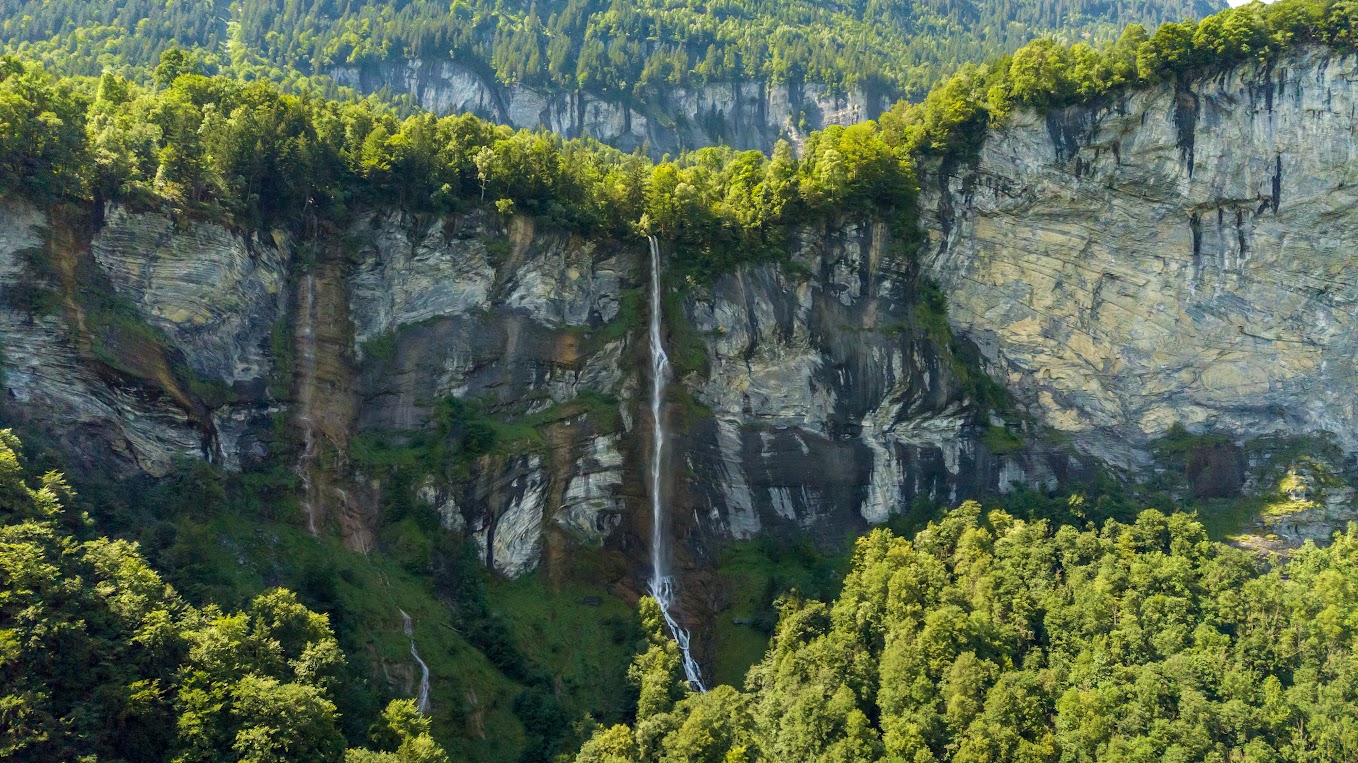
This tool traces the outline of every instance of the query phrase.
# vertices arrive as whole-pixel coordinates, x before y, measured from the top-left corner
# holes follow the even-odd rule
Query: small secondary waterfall
[[[297,333],[300,377],[297,405],[299,413],[297,422],[301,429],[304,445],[296,466],[303,488],[303,507],[306,513],[308,530],[314,535],[319,534],[316,518],[317,510],[311,476],[311,466],[319,452],[319,443],[315,432],[316,424],[313,418],[312,403],[313,391],[316,385],[317,365],[315,321],[315,283],[311,272],[303,277],[300,287],[298,317],[299,329]]]
[[[670,366],[661,338],[661,301],[659,248],[657,239],[650,235],[649,241],[652,269],[651,278],[649,342],[652,364],[652,384],[651,411],[654,425],[650,482],[653,517],[652,550],[652,574],[649,585],[651,595],[658,603],[670,633],[682,653],[682,663],[686,678],[691,686],[699,691],[705,691],[700,670],[690,651],[690,635],[671,614],[675,599],[673,578],[664,573],[667,548],[664,518],[661,481],[665,435],[661,414],[666,382]]]
[[[399,610],[403,620],[403,628],[410,641],[410,652],[419,665],[422,671],[417,701],[417,709],[422,714],[427,714],[429,702],[430,680],[429,682],[430,672],[427,665],[422,659],[417,651],[413,637],[413,623],[411,617],[403,610]]]

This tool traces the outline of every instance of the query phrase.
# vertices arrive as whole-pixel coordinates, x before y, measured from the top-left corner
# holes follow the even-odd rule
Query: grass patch
[[[749,668],[763,657],[777,622],[777,601],[785,595],[828,601],[837,596],[850,563],[851,553],[847,545],[840,554],[827,554],[819,551],[809,537],[792,540],[766,537],[732,544],[721,555],[717,569],[718,578],[730,604],[719,613],[714,627],[718,644],[714,677],[716,683],[743,687],[745,675]]]
[[[574,582],[549,587],[538,575],[516,580],[493,579],[487,587],[487,600],[493,614],[507,625],[515,645],[528,661],[549,674],[556,689],[568,698],[564,708],[574,721],[590,713],[603,722],[621,721],[635,705],[636,692],[627,679],[627,668],[637,648],[641,635],[634,608],[600,587]]]
[[[472,460],[485,455],[508,456],[543,450],[548,446],[541,429],[555,422],[581,415],[587,416],[599,432],[610,432],[619,429],[618,401],[615,397],[590,390],[564,403],[556,404],[536,413],[514,418],[492,413],[488,401],[445,398],[434,405],[433,426],[423,430],[366,432],[355,435],[350,444],[350,458],[368,476],[389,476],[402,471],[410,475],[443,475],[451,479],[465,478]]]
[[[360,349],[363,358],[378,362],[383,362],[391,359],[395,354],[398,344],[396,331],[389,331],[370,338],[362,343]]]
[[[707,344],[690,323],[684,309],[684,290],[666,290],[662,300],[662,317],[665,329],[669,334],[668,350],[669,358],[677,378],[683,378],[695,374],[706,376],[708,369]]]
[[[234,389],[229,385],[217,379],[206,379],[199,376],[187,368],[182,368],[181,373],[188,377],[189,391],[209,408],[214,409],[237,402],[238,398]]]
[[[1264,511],[1267,502],[1265,498],[1257,496],[1229,499],[1213,499],[1201,501],[1189,508],[1196,511],[1197,517],[1211,540],[1225,542],[1244,533]]]
[[[294,370],[293,341],[291,326],[288,318],[284,317],[274,322],[269,334],[270,356],[272,363],[268,378],[268,391],[270,396],[276,400],[287,400],[290,396]]]
[[[678,414],[677,424],[681,430],[690,430],[702,421],[709,419],[713,416],[713,411],[697,399],[688,385],[677,384],[667,387],[667,401]]]
[[[645,324],[642,306],[644,298],[642,290],[636,289],[622,289],[619,295],[619,310],[614,319],[605,326],[602,331],[605,341],[611,342],[620,339],[632,331],[640,330]]]
[[[1023,446],[1023,442],[1018,435],[1007,428],[1002,426],[990,426],[981,434],[981,442],[992,454],[1003,455],[1019,451]]]
[[[1165,435],[1152,443],[1152,452],[1157,458],[1170,459],[1182,456],[1194,450],[1223,447],[1232,444],[1231,438],[1223,434],[1195,434],[1188,432],[1181,423],[1175,423]]]
[[[913,317],[914,327],[946,357],[949,369],[967,395],[980,409],[1000,412],[1009,417],[1022,415],[1006,388],[988,375],[982,368],[982,359],[976,346],[953,335],[947,319],[947,299],[939,287],[927,278],[921,277],[917,281]]]

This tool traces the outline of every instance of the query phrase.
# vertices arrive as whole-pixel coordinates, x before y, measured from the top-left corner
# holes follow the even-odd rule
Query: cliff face
[[[1348,453],[1358,449],[1354,399],[1358,357],[1355,306],[1358,284],[1350,274],[1358,228],[1354,168],[1358,166],[1358,59],[1312,48],[1270,66],[1244,66],[1181,84],[1168,84],[1123,96],[1100,107],[1021,115],[987,139],[976,166],[924,179],[926,216],[932,239],[927,266],[949,296],[952,324],[981,347],[992,368],[1041,420],[1102,461],[1139,470],[1149,465],[1147,444],[1179,423],[1196,432],[1220,432],[1241,441],[1266,435],[1333,434]]]
[[[1009,489],[1012,480],[1037,486],[1054,478],[1045,464],[991,455],[980,444],[975,412],[946,350],[920,329],[916,315],[915,281],[909,261],[892,245],[885,226],[852,224],[840,228],[804,231],[793,246],[794,269],[811,277],[794,277],[774,266],[746,268],[719,279],[710,289],[692,292],[685,302],[686,322],[701,339],[706,369],[685,379],[705,414],[683,444],[698,524],[713,534],[742,538],[796,526],[833,537],[909,510],[913,498],[952,502],[975,493]]]
[[[179,456],[210,458],[233,470],[281,463],[301,476],[300,520],[319,533],[335,527],[354,548],[369,549],[381,530],[382,507],[400,499],[431,506],[447,528],[473,538],[490,567],[514,576],[568,554],[577,543],[602,544],[643,565],[649,531],[643,477],[650,422],[645,406],[645,242],[590,241],[544,229],[525,217],[504,221],[479,213],[452,219],[415,218],[396,210],[372,210],[307,242],[111,206],[97,220],[73,221],[11,200],[0,215],[5,288],[1,318],[10,416],[39,428],[91,468],[127,475],[164,475]],[[728,539],[801,529],[836,538],[906,510],[916,495],[942,501],[1055,477],[1044,465],[986,453],[945,336],[941,345],[917,324],[913,270],[882,225],[851,223],[806,230],[792,243],[794,265],[745,267],[704,288],[669,279],[664,328],[681,375],[664,414],[676,442],[668,468],[673,522],[685,557],[710,554]],[[477,426],[495,429],[498,446],[472,451],[463,447]],[[417,466],[394,472],[380,454],[398,452]]]
[[[975,166],[923,178],[928,247],[914,263],[880,223],[852,220],[800,229],[789,243],[790,264],[746,266],[703,286],[668,277],[663,322],[678,378],[663,414],[673,435],[666,488],[682,565],[710,556],[728,539],[803,530],[830,539],[909,510],[915,498],[950,502],[1019,485],[1048,486],[1098,461],[1147,477],[1165,466],[1150,445],[1182,423],[1191,432],[1227,434],[1228,444],[1197,443],[1179,465],[1199,496],[1271,491],[1280,481],[1321,486],[1297,499],[1286,537],[1323,533],[1352,495],[1324,471],[1299,470],[1273,436],[1320,436],[1328,465],[1340,467],[1358,447],[1354,408],[1357,282],[1345,275],[1358,224],[1352,178],[1358,60],[1311,51],[1269,68],[1244,67],[1188,83],[1131,94],[1103,106],[1018,117],[988,139]],[[418,504],[436,511],[444,527],[473,539],[488,566],[510,576],[568,561],[574,547],[600,545],[639,570],[647,558],[645,354],[646,243],[579,239],[521,217],[505,220],[483,213],[437,220],[376,208],[306,241],[112,206],[82,214],[7,200],[0,208],[0,312],[7,418],[38,428],[85,467],[125,475],[167,475],[178,456],[209,458],[233,470],[281,464],[301,475],[300,522],[366,550],[382,534],[384,506]],[[918,300],[921,266],[944,288],[951,322],[1032,417],[1070,443],[1076,455],[989,451],[984,431],[997,423],[976,410],[956,344]]]
[[[840,95],[819,84],[729,82],[671,89],[643,104],[633,104],[588,91],[559,91],[520,85],[506,86],[452,60],[415,60],[333,68],[328,74],[339,84],[365,94],[379,92],[410,96],[420,107],[441,115],[471,113],[494,122],[530,129],[544,128],[569,138],[590,137],[629,152],[646,146],[654,156],[714,145],[769,151],[780,138],[798,144],[807,133],[833,124],[847,125],[878,117],[890,104],[886,95],[858,89]]]

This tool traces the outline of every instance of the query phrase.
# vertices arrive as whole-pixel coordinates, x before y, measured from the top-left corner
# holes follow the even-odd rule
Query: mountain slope
[[[322,0],[216,2],[213,6],[160,0],[125,0],[101,3],[6,0],[0,4],[0,34],[9,44],[68,50],[75,69],[91,75],[110,63],[149,67],[169,44],[201,49],[215,58],[232,45],[242,46],[268,64],[312,75],[338,65],[448,56],[495,74],[497,80],[642,95],[647,89],[682,83],[750,78],[772,81],[795,79],[842,86],[874,81],[898,91],[919,97],[938,76],[954,66],[1011,51],[1035,36],[1054,35],[1071,40],[1112,38],[1126,23],[1157,24],[1205,15],[1225,6],[1202,0],[1161,0],[1151,3],[1099,0],[1064,0],[1058,3],[942,2],[866,3],[750,0],[746,2],[608,3],[591,0],[543,3],[457,3],[399,0],[340,3]],[[111,47],[119,61],[101,51]]]
[[[873,118],[898,97],[918,98],[956,67],[1008,53],[1035,37],[1050,35],[1067,41],[1110,42],[1128,22],[1147,26],[1201,16],[1225,6],[1212,0],[1157,0],[1149,3],[1101,0],[866,3],[790,1],[605,3],[597,0],[538,3],[436,2],[429,0],[347,3],[320,0],[216,2],[211,8],[175,0],[122,0],[92,4],[78,0],[0,0],[0,44],[68,73],[147,72],[170,45],[195,50],[211,67],[334,92],[335,84],[404,98],[438,113],[469,112],[518,127],[547,127],[568,136],[588,135],[629,150],[648,142],[657,153],[720,143],[769,150],[777,137],[796,137],[811,129]]]

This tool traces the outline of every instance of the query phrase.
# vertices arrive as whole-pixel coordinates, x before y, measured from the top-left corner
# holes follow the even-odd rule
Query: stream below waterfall
[[[403,620],[403,628],[410,641],[410,653],[421,668],[421,676],[417,701],[417,709],[422,714],[427,714],[429,705],[430,679],[430,670],[419,654],[413,636],[413,620],[404,610],[399,610]]]

